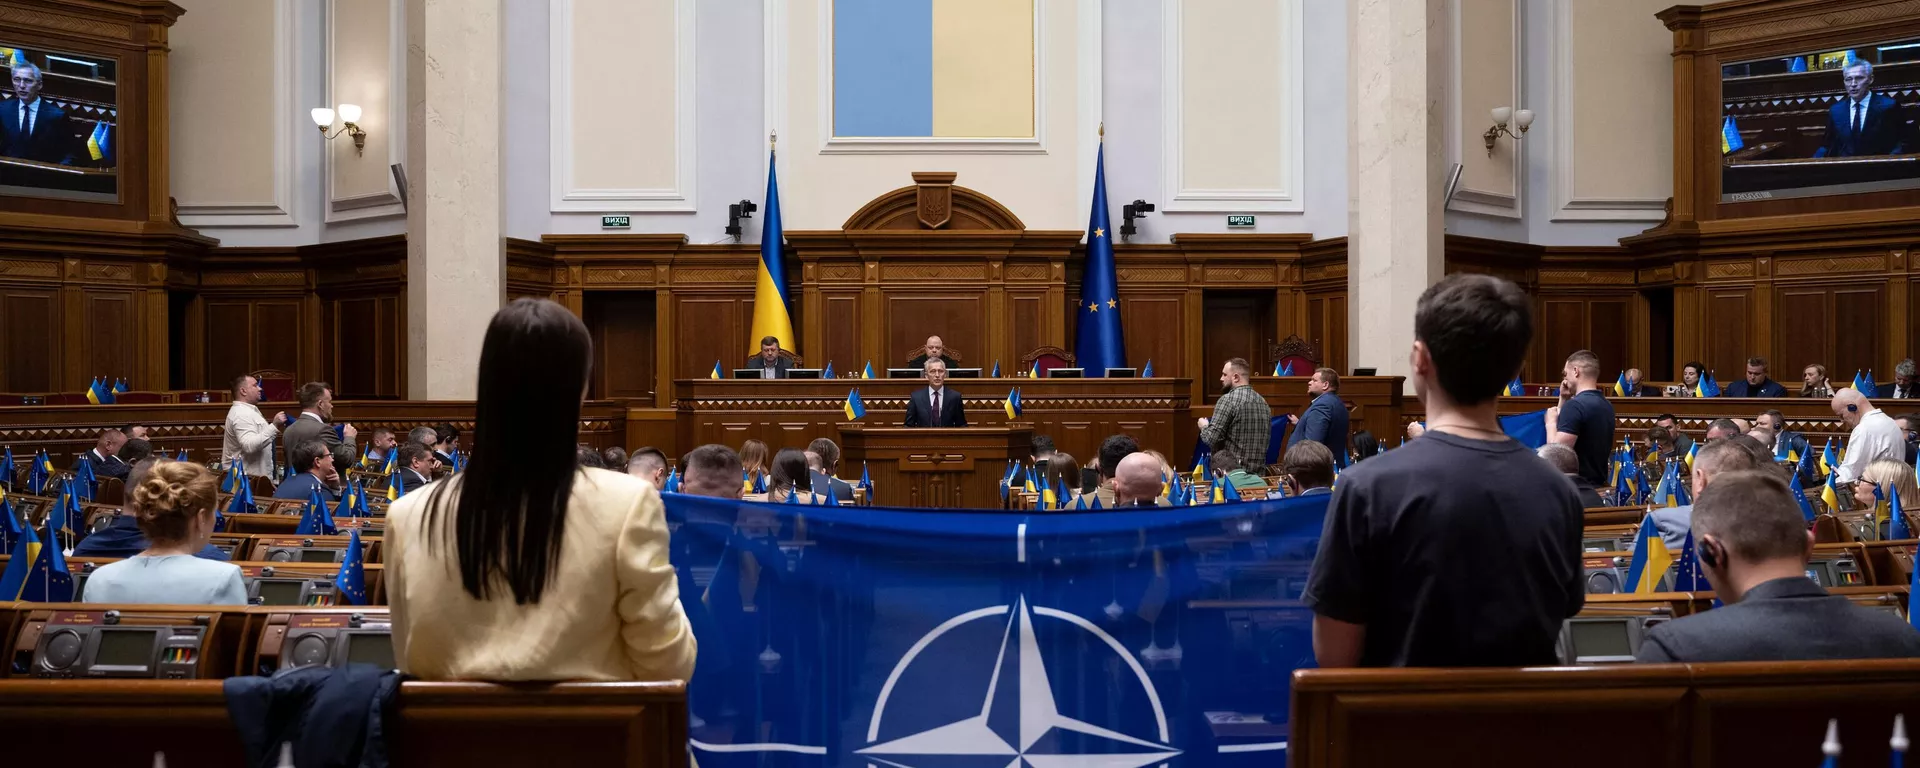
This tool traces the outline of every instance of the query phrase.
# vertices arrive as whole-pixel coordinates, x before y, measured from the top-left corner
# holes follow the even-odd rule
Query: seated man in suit
[[[921,354],[908,361],[908,367],[923,367],[927,361],[934,359],[946,360],[943,340],[938,336],[930,336],[927,340]]]
[[[1169,500],[1161,495],[1165,484],[1160,462],[1152,456],[1141,451],[1125,455],[1116,466],[1113,485],[1114,501],[1110,508],[1151,508],[1171,506]]]
[[[968,427],[961,393],[944,386],[947,375],[946,361],[938,356],[925,361],[922,366],[928,387],[914,390],[911,394],[904,425],[910,427]]]
[[[1905,463],[1911,466],[1916,464],[1916,458],[1920,458],[1920,413],[1908,413],[1895,417],[1896,426],[1900,429],[1905,448]]]
[[[649,446],[637,449],[631,454],[625,464],[625,468],[628,474],[642,478],[653,484],[656,489],[664,490],[668,472],[667,461],[663,452],[656,448]]]
[[[743,494],[743,485],[740,480],[743,470],[741,459],[732,448],[717,444],[701,445],[687,454],[681,464],[684,469],[681,492],[685,494],[718,498],[739,500]]]
[[[1313,399],[1304,415],[1288,416],[1293,425],[1293,432],[1288,439],[1289,446],[1307,439],[1318,442],[1332,450],[1337,446],[1341,449],[1334,459],[1344,467],[1344,450],[1349,440],[1349,414],[1338,394],[1339,375],[1330,368],[1320,368],[1315,370],[1308,382],[1308,393]]]
[[[333,410],[333,393],[329,384],[315,381],[306,383],[295,393],[302,412],[283,429],[282,438],[288,453],[287,462],[292,466],[291,453],[293,447],[310,440],[320,440],[331,452],[336,445],[355,446],[357,431],[350,423],[337,427],[330,423]],[[357,460],[357,450],[349,451],[349,462]]]
[[[1746,360],[1745,377],[1726,386],[1723,391],[1724,397],[1760,397],[1775,398],[1788,396],[1783,386],[1769,379],[1767,361],[1763,358],[1755,356]]]
[[[1643,373],[1639,368],[1628,368],[1622,376],[1628,397],[1651,397],[1661,395],[1658,390],[1649,390],[1639,385],[1645,377]]]
[[[1649,632],[1636,655],[1638,662],[1683,662],[1822,660],[1908,657],[1920,656],[1920,633],[1899,616],[1855,605],[1845,597],[1833,596],[1805,575],[1814,540],[1786,482],[1775,473],[1756,471],[1725,474],[1701,493],[1692,511],[1695,546],[1703,572],[1725,606],[1660,624]]]
[[[1831,107],[1824,145],[1815,151],[1814,157],[1844,157],[1901,154],[1908,151],[1904,111],[1893,97],[1872,93],[1873,65],[1863,60],[1856,60],[1844,66],[1842,80],[1845,96]]]
[[[74,161],[78,147],[74,130],[65,112],[41,96],[43,81],[41,70],[36,66],[16,57],[10,69],[11,81],[14,99],[0,103],[0,156],[59,164],[69,164]]]
[[[148,549],[151,543],[138,526],[137,514],[131,507],[132,489],[145,480],[149,470],[163,459],[144,459],[132,465],[128,478],[128,502],[113,518],[107,527],[89,534],[74,547],[71,557],[118,558],[132,557]],[[231,559],[217,547],[210,544],[193,555],[200,558],[219,561]]]
[[[812,440],[807,449],[810,465],[810,485],[813,493],[833,498],[842,503],[851,503],[854,499],[854,490],[851,484],[836,477],[841,456],[839,447],[833,440],[824,437]],[[813,464],[814,457],[818,457],[818,465]]]
[[[149,458],[153,452],[151,442],[143,438],[136,438],[125,441],[115,455],[113,465],[115,476],[127,482],[126,489],[130,493],[133,486],[130,472],[133,467]]]
[[[1593,484],[1579,473],[1578,458],[1571,447],[1556,443],[1549,443],[1536,450],[1537,454],[1557,470],[1566,475],[1573,485],[1583,508],[1588,509],[1607,506]]]
[[[1755,421],[1756,428],[1766,428],[1772,439],[1767,445],[1777,460],[1791,456],[1796,460],[1807,455],[1812,448],[1809,441],[1802,435],[1787,429],[1783,413],[1776,409],[1769,409],[1758,416]],[[1802,474],[1802,482],[1810,486],[1820,480],[1811,473],[1817,471],[1810,462],[1806,467],[1810,472]]]
[[[276,488],[273,498],[280,499],[307,500],[316,489],[322,498],[329,502],[338,501],[338,493],[334,486],[338,483],[338,475],[334,467],[334,456],[332,450],[324,443],[316,438],[294,445],[291,451],[293,468],[298,473],[284,481]]]
[[[1910,357],[1897,362],[1894,371],[1894,381],[1878,386],[1884,397],[1895,399],[1909,399],[1920,398],[1920,375],[1916,375],[1916,365]]]
[[[417,443],[409,443],[400,447],[397,462],[398,466],[396,470],[405,491],[410,492],[430,483],[434,460],[428,448]]]
[[[456,464],[452,456],[459,451],[459,430],[451,424],[444,422],[434,427],[435,437],[435,443],[432,447],[432,458],[440,467],[450,469]]]
[[[761,379],[782,379],[787,377],[787,372],[792,366],[792,361],[782,354],[778,337],[767,335],[760,341],[761,353],[752,357],[742,367],[761,370]]]
[[[1693,445],[1693,439],[1678,428],[1676,417],[1670,413],[1663,413],[1656,416],[1653,422],[1653,426],[1662,427],[1670,433],[1673,445],[1675,455],[1685,456],[1689,453]]]
[[[1290,446],[1283,455],[1281,467],[1283,475],[1282,481],[1288,496],[1305,496],[1330,494],[1334,476],[1334,461],[1332,452],[1325,446],[1315,441],[1302,441]]]
[[[388,456],[397,446],[396,436],[391,428],[383,427],[378,427],[373,430],[363,461],[365,466],[371,468],[380,468],[384,466]]]
[[[100,432],[94,448],[82,453],[72,468],[77,470],[82,462],[90,464],[96,479],[104,479],[108,477],[127,477],[128,469],[118,464],[115,457],[118,451],[128,439],[119,427],[110,427]]]

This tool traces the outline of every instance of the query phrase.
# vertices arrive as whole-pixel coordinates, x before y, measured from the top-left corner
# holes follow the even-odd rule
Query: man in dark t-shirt
[[[1580,610],[1585,598],[1581,556],[1582,512],[1572,486],[1558,471],[1501,431],[1496,408],[1499,394],[1521,365],[1532,335],[1530,300],[1515,284],[1497,277],[1455,274],[1425,291],[1416,308],[1412,379],[1428,415],[1424,437],[1344,472],[1337,484],[1303,600],[1316,614],[1312,639],[1319,666],[1512,666],[1556,663],[1555,642],[1563,620]]]
[[[1546,418],[1547,441],[1572,447],[1579,458],[1579,475],[1597,488],[1606,487],[1615,426],[1615,409],[1598,387],[1599,361],[1592,352],[1581,350],[1570,355],[1564,366],[1560,405],[1549,409]]]

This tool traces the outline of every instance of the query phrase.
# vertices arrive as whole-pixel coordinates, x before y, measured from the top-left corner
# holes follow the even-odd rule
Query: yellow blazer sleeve
[[[621,622],[621,631],[628,659],[636,680],[690,680],[698,647],[680,601],[676,576],[668,557],[669,535],[664,522],[664,507],[659,493],[650,487],[634,499],[624,521],[615,556],[619,582],[617,608]]]

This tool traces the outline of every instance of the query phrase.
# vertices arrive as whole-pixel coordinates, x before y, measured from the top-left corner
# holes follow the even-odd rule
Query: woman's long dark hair
[[[566,514],[577,469],[575,451],[581,402],[589,372],[592,343],[584,323],[560,305],[544,299],[517,299],[495,314],[485,334],[479,366],[471,456],[457,478],[461,489],[452,504],[454,534],[450,542],[440,535],[451,481],[435,484],[427,501],[425,533],[430,552],[453,546],[465,591],[480,601],[495,597],[503,581],[517,605],[538,603],[556,568],[566,529]]]
[[[808,463],[804,452],[796,449],[781,449],[773,459],[770,471],[770,489],[790,488],[795,492],[810,489],[811,485]]]

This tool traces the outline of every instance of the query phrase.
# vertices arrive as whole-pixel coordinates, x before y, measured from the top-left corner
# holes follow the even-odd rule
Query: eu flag
[[[850,390],[843,404],[843,412],[848,419],[856,421],[866,416],[866,410],[857,388]]]
[[[359,528],[350,530],[348,544],[343,561],[334,581],[338,593],[345,602],[355,605],[365,605],[369,601],[364,576],[364,557]]]
[[[302,517],[295,532],[296,535],[333,535],[338,532],[326,504],[316,487],[310,494],[308,502],[303,511]]]
[[[18,600],[27,580],[29,571],[37,560],[43,544],[31,526],[25,526],[21,536],[15,539],[9,551],[10,557],[5,569],[0,572],[0,600]]]
[[[16,474],[16,466],[10,445],[5,447],[4,456],[0,458],[0,486],[11,490]]]
[[[19,599],[36,602],[72,602],[74,597],[74,582],[50,520],[47,532],[48,543],[40,547],[20,592]]]
[[[11,506],[10,502],[0,497],[0,552],[11,552],[15,543],[24,536],[25,528]]]
[[[1104,376],[1107,368],[1125,366],[1125,351],[1117,297],[1117,279],[1106,193],[1104,187],[1104,146],[1098,154],[1081,294],[1077,308],[1077,327],[1076,358],[1087,376]]]
[[[761,245],[760,267],[757,271],[754,305],[747,355],[757,354],[760,348],[759,340],[767,335],[780,340],[784,348],[798,352],[799,346],[794,337],[782,254],[784,241],[776,172],[777,163],[774,155],[770,152]]]

